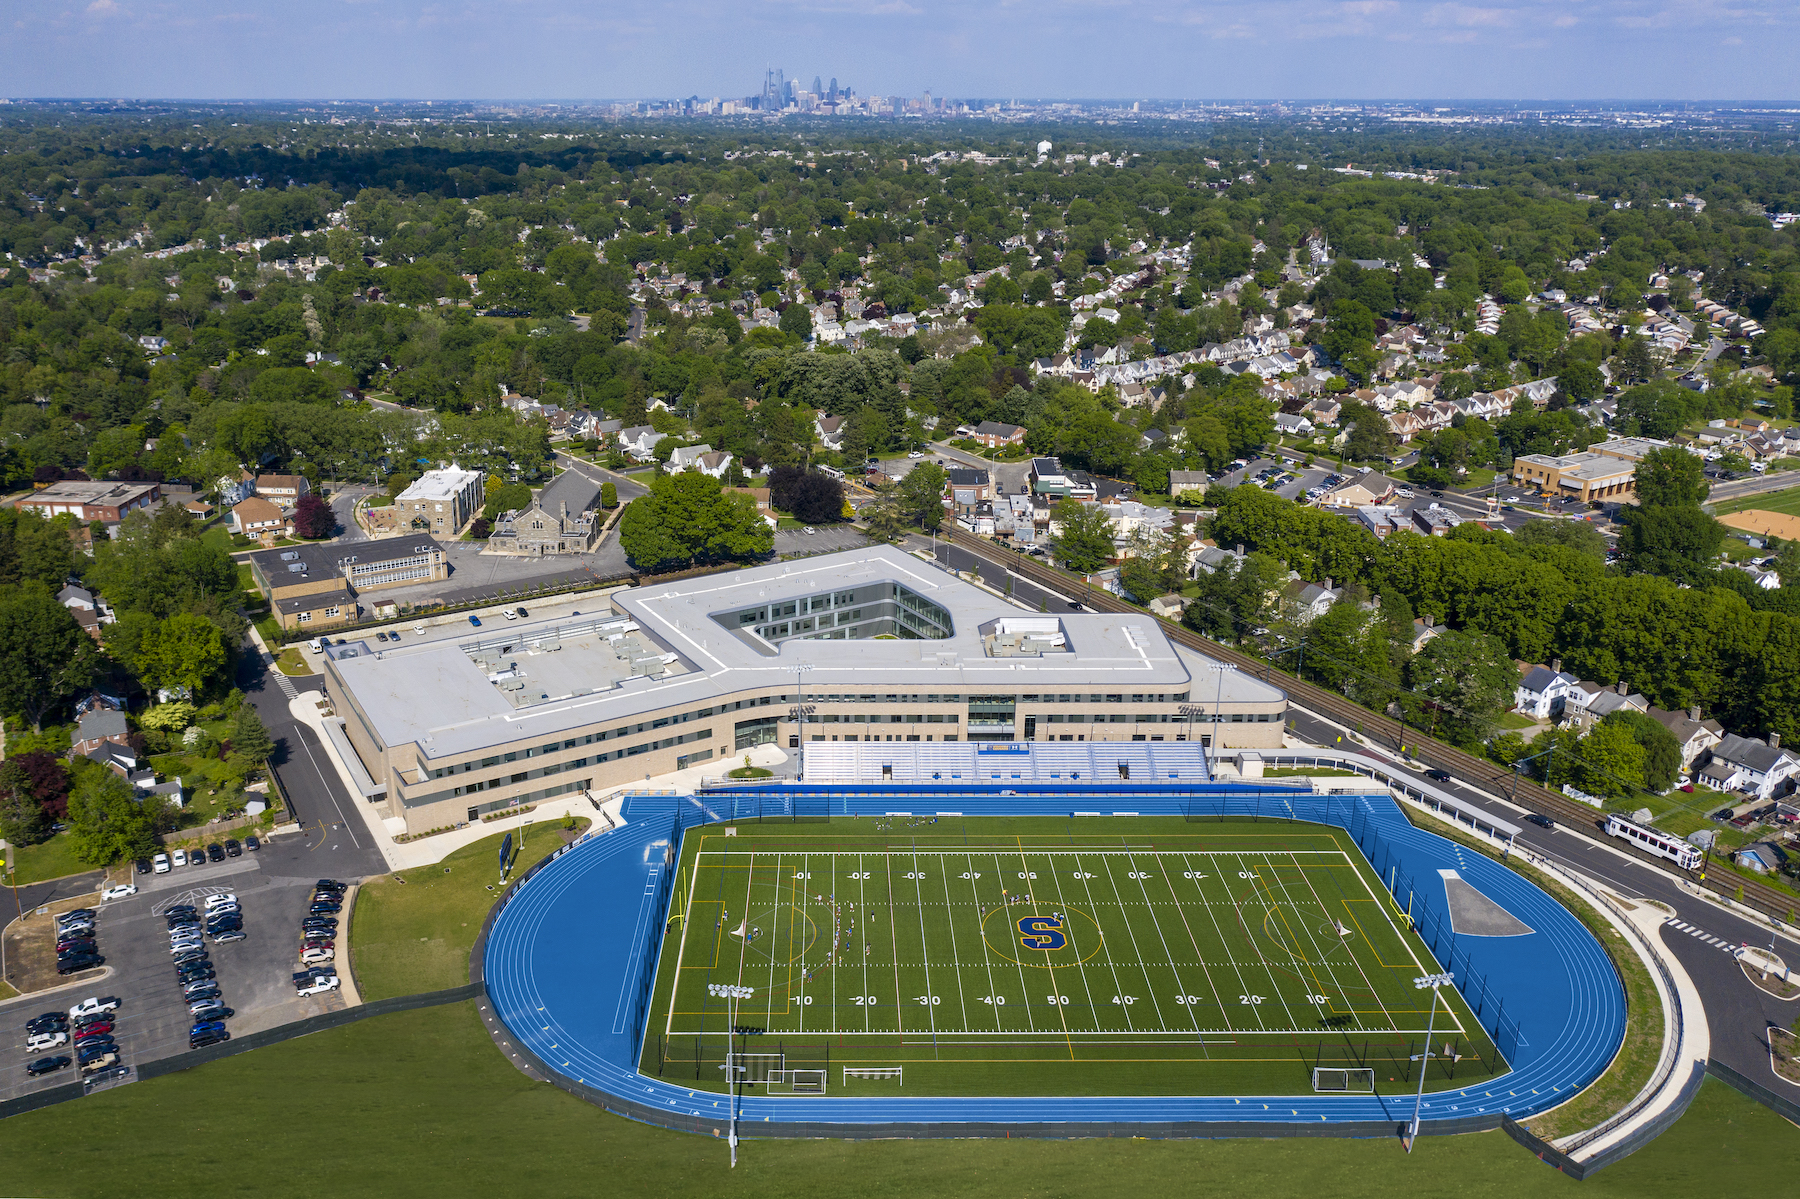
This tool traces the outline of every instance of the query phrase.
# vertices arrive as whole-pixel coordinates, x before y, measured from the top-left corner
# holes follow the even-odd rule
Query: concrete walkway
[[[578,792],[537,803],[530,812],[485,822],[407,842],[394,840],[405,831],[403,817],[380,817],[378,806],[361,800],[360,791],[332,739],[325,734],[324,696],[309,691],[293,698],[288,706],[295,719],[313,728],[345,791],[351,796],[389,870],[396,871],[436,863],[457,850],[482,839],[508,831],[560,821],[566,813],[592,820],[601,828],[621,825],[622,792],[648,790],[693,794],[704,781],[742,764],[742,754],[725,762],[715,762],[587,793]],[[752,765],[778,771],[790,756],[775,745],[764,745],[748,751]]]

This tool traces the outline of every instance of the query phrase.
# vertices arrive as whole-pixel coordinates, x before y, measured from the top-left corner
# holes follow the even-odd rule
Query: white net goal
[[[1315,1068],[1312,1075],[1314,1091],[1320,1093],[1372,1093],[1374,1089],[1374,1068]]]

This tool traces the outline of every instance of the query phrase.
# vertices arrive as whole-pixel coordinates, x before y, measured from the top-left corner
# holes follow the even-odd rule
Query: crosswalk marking
[[[1735,953],[1736,948],[1732,943],[1712,935],[1703,930],[1680,920],[1671,919],[1666,922],[1669,926],[1686,933],[1692,937],[1712,945],[1728,953]]]

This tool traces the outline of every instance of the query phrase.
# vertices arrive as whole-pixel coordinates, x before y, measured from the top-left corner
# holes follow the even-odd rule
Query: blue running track
[[[1403,906],[1409,894],[1418,929],[1513,1067],[1510,1073],[1467,1089],[1428,1093],[1423,1103],[1427,1131],[1493,1125],[1503,1112],[1518,1120],[1564,1101],[1603,1073],[1624,1038],[1625,996],[1605,951],[1572,913],[1516,873],[1455,843],[1414,827],[1388,795],[1324,795],[1239,785],[1085,785],[1012,791],[958,785],[748,787],[692,797],[666,794],[628,796],[621,828],[584,837],[528,875],[492,920],[482,960],[493,1010],[524,1048],[580,1091],[632,1116],[688,1130],[726,1118],[726,1097],[646,1077],[636,1070],[680,833],[697,824],[797,811],[809,815],[953,812],[969,816],[1067,815],[1074,812],[1285,817],[1347,827]],[[778,1135],[837,1124],[847,1136],[885,1126],[1031,1127],[1056,1136],[1054,1125],[1104,1122],[1164,1125],[1321,1124],[1389,1128],[1411,1117],[1412,1098],[1303,1095],[1237,1097],[743,1097],[740,1117],[745,1135]],[[1534,930],[1513,938],[1452,934],[1439,869],[1453,870]]]

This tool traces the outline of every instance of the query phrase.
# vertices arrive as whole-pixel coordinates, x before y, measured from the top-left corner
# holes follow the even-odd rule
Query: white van
[[[312,653],[317,654],[322,653],[325,643],[325,639],[321,637],[312,639],[308,644]]]

